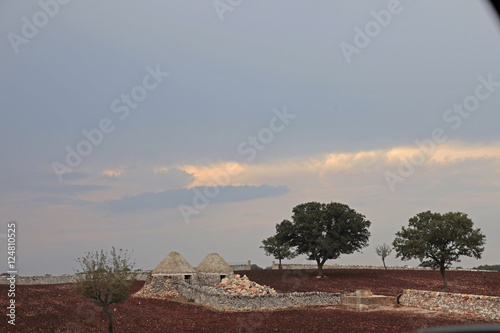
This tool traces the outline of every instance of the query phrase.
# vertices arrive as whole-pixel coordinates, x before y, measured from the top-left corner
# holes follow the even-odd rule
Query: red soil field
[[[224,312],[214,310],[182,300],[162,300],[131,297],[125,303],[113,306],[115,313],[115,332],[304,332],[411,332],[419,328],[461,324],[499,323],[477,317],[441,313],[401,307],[391,308],[383,308],[361,312],[338,306],[332,307],[316,307],[270,311]],[[73,292],[74,284],[60,284],[58,285],[17,285],[16,296],[16,326],[7,325],[7,316],[1,315],[0,332],[107,332],[107,318],[103,311]],[[315,279],[315,271],[246,271],[237,273],[245,274],[259,283],[268,284],[281,291],[306,291],[315,289],[327,291],[350,292],[359,289],[371,289],[378,294],[397,295],[402,289],[409,288],[439,290],[441,281],[439,273],[415,271],[392,271],[328,270],[325,280]],[[450,278],[455,288],[461,288],[459,280],[470,286],[470,290],[461,290],[472,294],[484,289],[489,295],[498,295],[499,291],[500,273],[459,272],[456,276],[450,271]],[[6,311],[7,297],[0,297],[0,307]],[[0,295],[7,295],[8,285],[0,285]],[[135,282],[134,291],[140,290],[144,282]]]
[[[375,294],[392,296],[400,294],[403,289],[411,289],[437,291],[443,291],[443,281],[439,271],[429,270],[399,270],[355,269],[324,269],[325,278],[321,279],[316,278],[318,270],[283,270],[241,271],[235,273],[246,274],[248,278],[260,284],[269,285],[281,293],[288,292],[304,292],[313,291],[336,292],[352,292],[358,289],[370,289]],[[500,272],[449,271],[448,271],[446,272],[449,292],[495,296],[500,296]]]

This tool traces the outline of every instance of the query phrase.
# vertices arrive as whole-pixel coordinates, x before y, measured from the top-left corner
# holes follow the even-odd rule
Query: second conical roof
[[[196,272],[201,273],[215,273],[234,274],[233,270],[227,263],[219,254],[215,253],[211,253],[206,256],[196,269]]]

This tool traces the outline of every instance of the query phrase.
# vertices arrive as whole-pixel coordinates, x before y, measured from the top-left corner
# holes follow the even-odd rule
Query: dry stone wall
[[[234,263],[228,265],[235,271],[247,270],[251,270],[251,262],[249,259],[246,264],[240,263]]]
[[[247,270],[251,270],[251,265],[243,264],[236,264],[234,265],[229,265],[233,270],[234,271],[240,271]]]
[[[366,265],[337,265],[339,264],[329,265],[325,264],[322,269],[384,269],[384,266]],[[317,264],[282,264],[282,269],[317,269]],[[424,268],[405,267],[391,266],[387,266],[387,269],[393,269],[401,270],[412,269],[427,270],[431,269],[426,267]],[[279,264],[272,261],[272,269],[275,270],[279,269]]]
[[[447,312],[453,312],[463,314],[468,314],[479,315],[486,318],[500,320],[500,297],[465,294],[412,290],[404,290],[399,300],[400,304],[406,306],[417,307],[431,310]]]
[[[15,276],[15,284],[52,284],[73,283],[77,281],[77,276],[73,275],[65,275],[57,276],[47,275],[45,276]],[[136,279],[142,281],[146,280],[150,273],[149,271],[141,271],[137,273]],[[0,284],[8,284],[10,283],[8,279],[10,277],[0,277]]]
[[[186,284],[185,282],[176,284],[176,288],[181,295],[198,303],[204,304],[220,310],[246,310],[269,309],[277,309],[295,307],[317,305],[331,305],[340,304],[340,300],[341,294],[333,293],[316,292],[300,293],[273,294],[263,295],[228,295],[218,292],[210,290],[210,287],[205,287]]]
[[[222,277],[226,277],[228,275],[226,274],[222,275],[216,274],[202,273],[198,273],[193,276],[192,283],[190,284],[197,285],[214,285],[220,283]]]
[[[323,269],[386,269],[382,266],[370,265],[340,265],[338,264],[328,265],[324,264]],[[317,264],[282,264],[282,269],[317,269]],[[432,270],[432,268],[426,267],[409,267],[391,266],[387,266],[387,269],[392,270]],[[272,261],[272,269],[275,270],[279,269],[279,264]],[[481,271],[483,270],[463,269],[446,269],[449,270],[456,270],[463,271],[461,270],[470,271]]]
[[[69,283],[73,283],[77,281],[76,276],[72,275],[65,276],[15,276],[15,284],[54,284]],[[0,280],[0,284],[7,284],[8,282],[6,277],[2,277]]]

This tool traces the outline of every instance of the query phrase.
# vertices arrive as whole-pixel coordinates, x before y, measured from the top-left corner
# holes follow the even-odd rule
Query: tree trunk
[[[281,258],[279,258],[279,270],[281,270],[282,269]]]
[[[385,258],[382,258],[383,262],[384,268],[387,269],[385,262]]]
[[[325,264],[318,261],[317,263],[318,267],[318,276],[322,278],[324,278],[323,268],[323,264]]]
[[[114,315],[113,310],[108,307],[105,307],[105,312],[107,313],[108,317],[108,331],[111,333],[113,332],[113,319]]]
[[[448,292],[448,287],[445,268],[446,267],[442,266],[441,265],[440,270],[443,279],[444,287],[444,291],[447,292]]]

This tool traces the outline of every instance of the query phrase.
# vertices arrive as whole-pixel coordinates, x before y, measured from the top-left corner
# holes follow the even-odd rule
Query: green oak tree
[[[401,231],[397,232],[395,240],[393,242],[393,246],[397,254],[396,257],[400,257],[404,260],[417,259],[421,262],[420,266],[439,269],[443,279],[444,291],[448,292],[448,285],[446,275],[446,269],[450,267],[453,262],[460,262],[460,256],[467,256],[480,259],[484,250],[485,236],[479,228],[474,229],[472,220],[465,213],[459,212],[450,212],[443,214],[427,211],[420,213],[409,219],[409,224],[407,228],[403,227]]]
[[[282,259],[292,259],[298,255],[291,249],[290,244],[286,242],[278,236],[276,234],[275,236],[271,236],[263,240],[262,243],[263,245],[259,247],[264,249],[266,255],[272,256],[279,261],[279,269],[282,270]]]
[[[277,232],[277,236],[288,242],[292,246],[296,248],[297,255],[306,254],[308,259],[316,261],[318,268],[318,273],[319,277],[324,277],[323,268],[324,263],[330,259],[336,259],[342,254],[350,254],[355,252],[368,245],[368,241],[370,234],[368,230],[371,222],[366,219],[364,215],[358,213],[345,204],[333,202],[327,204],[316,202],[307,202],[309,203],[300,204],[293,208],[292,221],[286,220],[276,226]]]
[[[77,292],[89,299],[98,306],[102,307],[108,317],[108,328],[109,332],[113,332],[113,322],[114,312],[109,306],[114,303],[123,303],[130,295],[130,291],[135,279],[135,275],[132,271],[134,265],[128,252],[121,249],[117,252],[113,246],[109,254],[103,251],[87,252],[85,256],[75,260],[81,265],[81,270],[77,270],[79,277],[76,286]]]

